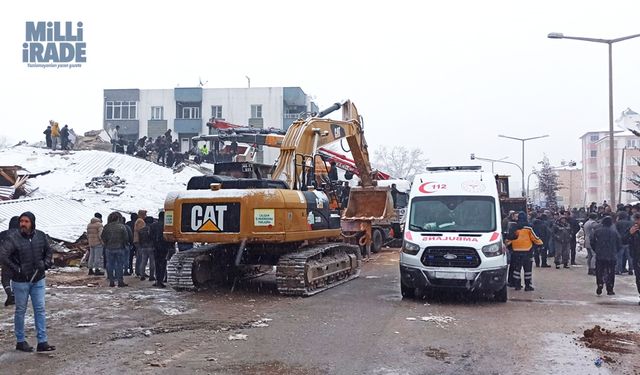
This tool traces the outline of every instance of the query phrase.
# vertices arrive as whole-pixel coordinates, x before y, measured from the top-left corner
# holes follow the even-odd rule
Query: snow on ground
[[[11,148],[0,150],[0,165],[20,165],[31,173],[36,173],[51,170],[49,174],[30,179],[28,184],[32,189],[37,188],[32,197],[45,197],[53,195],[59,195],[79,202],[104,216],[115,210],[123,212],[136,212],[141,209],[147,210],[149,214],[155,217],[163,205],[168,192],[185,190],[187,182],[193,176],[202,174],[189,166],[179,173],[174,174],[172,170],[142,159],[126,155],[93,150],[85,151],[72,151],[67,154],[57,151],[27,146],[18,146]],[[115,170],[115,175],[126,180],[125,188],[112,190],[108,188],[91,189],[84,186],[94,177],[101,176],[108,167]],[[62,214],[65,208],[60,207]]]

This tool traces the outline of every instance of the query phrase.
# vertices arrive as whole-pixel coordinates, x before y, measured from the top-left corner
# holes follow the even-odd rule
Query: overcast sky
[[[208,82],[206,87],[246,87],[245,74],[251,77],[252,86],[301,86],[323,108],[338,100],[353,99],[365,119],[366,135],[371,148],[399,145],[422,148],[433,164],[468,163],[470,152],[482,157],[501,158],[520,163],[520,142],[497,138],[498,133],[522,138],[548,134],[550,138],[527,142],[526,172],[547,152],[553,164],[580,157],[579,136],[588,131],[608,129],[607,45],[547,38],[548,32],[562,32],[566,35],[611,38],[640,33],[640,1],[395,1],[389,2],[333,1],[181,1],[172,3],[114,0],[107,3],[58,1],[15,2],[0,14],[1,79],[0,135],[12,140],[40,140],[49,119],[54,119],[81,132],[102,127],[103,88],[139,88],[143,89],[197,86],[199,77]],[[30,69],[21,61],[26,21],[83,21],[88,63],[77,70]],[[640,112],[640,38],[614,44],[614,117],[628,107]],[[516,167],[495,165],[498,172],[520,175]]]

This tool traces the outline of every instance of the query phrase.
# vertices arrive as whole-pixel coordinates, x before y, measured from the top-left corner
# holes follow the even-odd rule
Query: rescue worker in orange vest
[[[524,268],[525,282],[525,291],[533,291],[532,280],[532,269],[533,245],[543,245],[543,241],[537,236],[527,221],[527,216],[525,212],[518,212],[517,224],[512,227],[507,235],[508,244],[510,244],[513,251],[512,256],[513,282],[516,290],[522,290],[521,279],[521,269]]]

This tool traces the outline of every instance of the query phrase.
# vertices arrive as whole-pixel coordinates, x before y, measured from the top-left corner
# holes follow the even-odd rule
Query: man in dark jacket
[[[30,212],[26,212],[19,216],[19,230],[11,231],[0,249],[0,258],[4,266],[9,267],[12,271],[12,284],[16,305],[14,320],[15,334],[17,342],[16,350],[31,352],[33,348],[25,340],[24,324],[28,301],[31,296],[34,313],[34,318],[38,341],[37,352],[56,350],[54,346],[48,344],[46,329],[45,296],[45,272],[52,264],[52,251],[49,245],[47,236],[43,232],[36,229],[35,216]]]
[[[12,270],[7,266],[2,265],[1,274],[1,282],[7,296],[4,306],[14,305],[15,303],[14,295],[11,286]],[[19,216],[15,216],[10,219],[8,229],[4,231],[0,232],[0,248],[5,241],[8,237],[11,231],[19,229]]]
[[[570,268],[569,264],[570,258],[570,250],[571,228],[565,216],[560,216],[558,220],[555,223],[552,230],[555,250],[555,257],[554,262],[556,266],[556,270],[560,268],[560,264],[564,264],[564,268]]]
[[[45,139],[47,148],[51,148],[52,144],[51,131],[52,133],[51,126],[49,124],[43,133],[45,135]]]
[[[601,295],[603,286],[606,285],[607,295],[614,295],[615,269],[617,251],[621,246],[621,240],[616,230],[612,225],[612,221],[611,217],[607,216],[602,219],[600,228],[596,229],[590,242],[593,250],[596,254],[596,279],[597,287],[596,291],[597,295]]]
[[[632,260],[629,249],[629,245],[623,244],[618,250],[616,260],[616,276],[627,272],[631,275],[633,275]],[[629,231],[633,224],[626,212],[621,211],[617,213],[617,220],[615,224],[615,227],[621,237],[625,236]],[[629,261],[629,269],[626,268],[627,261]]]
[[[125,275],[130,275],[134,274],[133,261],[134,255],[137,256],[136,252],[137,252],[135,244],[132,241],[129,247],[127,263],[127,272],[125,272]],[[133,234],[135,222],[136,222],[139,216],[135,213],[130,213],[130,221],[126,222],[126,226],[128,227],[130,232]],[[138,275],[136,270],[136,276],[140,276]]]
[[[640,293],[640,213],[635,213],[633,216],[633,225],[623,238],[624,243],[629,245],[632,262],[635,275],[636,285],[639,295]]]
[[[536,235],[543,241],[543,245],[536,245],[534,249],[534,260],[537,268],[540,266],[546,268],[551,266],[547,264],[547,242],[549,238],[549,233],[547,225],[543,220],[539,219],[534,219],[532,224],[532,228]]]
[[[173,244],[173,243],[164,240],[163,236],[164,216],[164,211],[160,211],[158,218],[158,221],[153,223],[151,226],[151,231],[154,243],[155,255],[155,275],[156,281],[153,285],[161,288],[165,287],[164,283],[166,274],[167,263],[167,259],[170,248]]]
[[[64,150],[68,150],[69,136],[70,135],[68,125],[64,124],[66,125],[61,129],[60,133],[61,139],[61,149]]]
[[[569,244],[570,252],[570,257],[571,265],[576,265],[575,259],[576,257],[576,235],[580,229],[579,223],[571,212],[566,210],[564,214],[570,227],[570,246]]]
[[[118,287],[125,287],[129,285],[124,283],[123,275],[125,252],[126,247],[129,241],[129,236],[126,227],[121,221],[122,215],[117,212],[112,212],[108,217],[108,223],[103,229],[101,236],[104,246],[107,259],[107,272],[110,282],[109,286],[114,288],[116,280],[118,283]]]

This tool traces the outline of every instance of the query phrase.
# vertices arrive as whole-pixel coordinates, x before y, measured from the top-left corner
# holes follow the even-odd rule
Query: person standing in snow
[[[36,217],[30,212],[25,212],[19,216],[19,230],[11,231],[0,248],[0,259],[4,266],[11,268],[12,272],[12,285],[16,304],[14,320],[15,334],[17,342],[15,350],[30,352],[34,349],[26,342],[24,328],[26,311],[29,298],[31,298],[34,312],[34,319],[37,335],[37,351],[39,352],[55,350],[55,346],[49,345],[46,329],[45,294],[45,271],[53,265],[52,252],[46,234],[36,228]]]
[[[606,215],[601,222],[601,227],[595,230],[590,242],[593,250],[596,254],[596,281],[597,285],[596,294],[601,295],[603,286],[606,286],[607,295],[615,295],[614,289],[616,260],[618,249],[620,249],[622,244],[619,234],[613,225],[612,218]]]
[[[130,220],[125,224],[127,227],[132,239],[130,243],[128,254],[128,259],[127,259],[125,275],[129,276],[135,273],[135,275],[139,277],[139,275],[137,272],[137,268],[134,269],[133,264],[133,258],[137,251],[135,244],[133,240],[134,225],[137,220],[138,216],[136,213],[130,213]]]
[[[153,223],[151,226],[151,233],[153,238],[155,253],[155,275],[156,281],[153,286],[164,288],[165,287],[164,283],[166,274],[167,263],[167,259],[169,255],[169,252],[173,243],[164,240],[163,236],[164,218],[165,212],[161,211],[158,217],[158,221]]]
[[[57,123],[52,120],[50,121],[51,125],[51,131],[52,147],[51,145],[52,150],[56,150],[60,137],[60,131],[59,124]]]
[[[590,241],[592,235],[599,225],[596,220],[598,215],[594,212],[589,213],[587,222],[583,225],[585,240],[585,247],[587,250],[587,261],[588,275],[595,275],[595,254],[592,249]]]
[[[48,125],[44,132],[43,133],[45,136],[46,146],[47,148],[51,148],[52,147],[52,143],[51,132],[52,132],[51,125]]]
[[[14,295],[11,286],[11,280],[13,273],[10,267],[2,265],[1,276],[1,282],[7,296],[4,306],[14,305],[15,303]],[[19,216],[15,216],[10,219],[8,229],[4,231],[0,232],[0,249],[4,241],[8,239],[8,236],[11,231],[19,229]]]
[[[143,276],[143,270],[140,269],[140,264],[142,257],[140,249],[139,238],[139,231],[144,227],[145,223],[146,214],[147,214],[146,210],[138,210],[137,218],[134,224],[133,231],[133,242],[136,248],[136,255],[135,272],[138,277]]]
[[[625,234],[623,238],[623,242],[629,246],[631,255],[632,265],[634,271],[637,290],[640,295],[640,213],[635,213],[632,218],[633,218],[633,224],[629,231]]]
[[[533,291],[532,280],[532,270],[533,246],[536,245],[540,246],[544,244],[529,225],[527,221],[527,216],[525,212],[519,212],[518,215],[516,225],[511,228],[507,237],[513,251],[512,257],[513,281],[515,290],[521,290],[521,269],[524,268],[525,287],[525,291]]]
[[[149,281],[155,281],[155,255],[154,244],[151,227],[154,222],[152,217],[147,216],[144,220],[144,226],[138,230],[138,248],[141,255],[140,268],[140,280],[143,281],[148,277]],[[149,274],[147,277],[146,273],[147,262],[149,265]]]
[[[109,286],[114,287],[117,280],[119,288],[129,286],[124,283],[123,274],[123,268],[122,261],[124,258],[125,248],[128,241],[128,234],[125,225],[121,223],[122,216],[117,212],[112,212],[108,217],[108,221],[102,232],[101,237],[104,246],[107,259],[107,270],[108,278],[110,282]]]
[[[61,145],[61,149],[64,150],[68,150],[69,136],[70,135],[68,126],[66,123],[62,129],[61,129],[60,133]]]
[[[88,275],[101,276],[105,274],[99,270],[104,265],[103,254],[103,244],[101,236],[103,230],[102,219],[102,215],[99,213],[95,213],[94,217],[90,221],[87,227],[87,236],[90,249],[88,264],[89,266],[89,270]]]
[[[117,144],[120,137],[120,126],[118,125],[117,124],[114,130],[113,128],[110,134],[110,135],[112,146],[112,152],[116,152]]]

